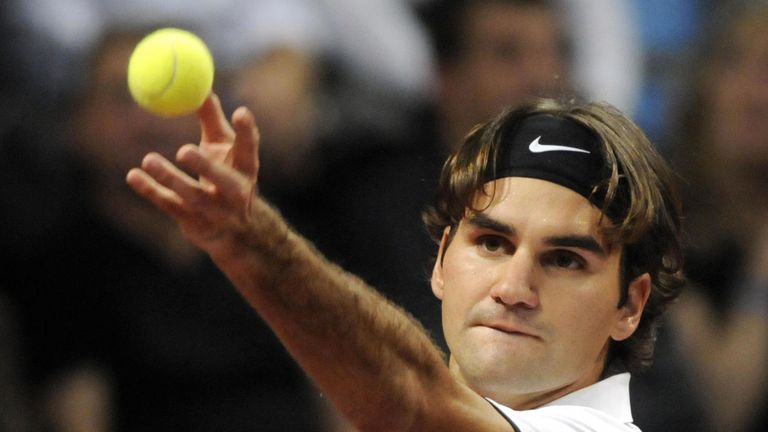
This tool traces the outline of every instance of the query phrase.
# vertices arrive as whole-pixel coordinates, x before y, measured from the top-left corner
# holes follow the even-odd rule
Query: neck
[[[576,381],[555,389],[532,393],[519,395],[515,397],[511,397],[509,403],[508,407],[518,410],[526,410],[540,407],[576,391],[594,384],[599,381],[602,374],[602,368],[584,376]]]
[[[512,382],[501,383],[496,380],[471,379],[463,375],[459,366],[450,358],[450,369],[456,378],[482,396],[486,397],[515,410],[526,410],[540,407],[576,391],[594,384],[601,380],[604,371],[607,352],[607,344],[598,359],[591,367],[575,380],[566,382],[557,386],[532,390],[530,388],[520,389]]]
[[[515,394],[500,394],[497,396],[488,396],[492,399],[504,405],[516,410],[526,410],[540,407],[576,391],[594,384],[599,381],[602,374],[602,367],[601,369],[592,371],[575,381],[557,388],[534,392]]]

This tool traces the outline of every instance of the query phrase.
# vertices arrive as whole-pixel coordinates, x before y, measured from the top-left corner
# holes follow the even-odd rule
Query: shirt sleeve
[[[633,423],[625,423],[601,411],[591,408],[579,406],[553,406],[543,407],[531,410],[519,411],[511,409],[492,400],[488,399],[491,403],[510,423],[516,432],[608,432],[612,431],[621,432],[637,432],[641,431]]]

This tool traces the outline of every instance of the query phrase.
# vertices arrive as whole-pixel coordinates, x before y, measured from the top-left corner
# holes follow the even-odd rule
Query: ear
[[[636,330],[640,322],[643,311],[649,297],[651,290],[651,278],[648,273],[644,273],[631,281],[628,287],[627,299],[626,304],[618,310],[619,315],[612,333],[611,338],[616,341],[621,341],[630,337]]]
[[[438,252],[433,269],[431,280],[431,286],[433,294],[439,299],[443,299],[444,286],[443,271],[443,266],[442,266],[444,254],[447,247],[448,240],[450,233],[450,226],[444,229],[440,243]]]

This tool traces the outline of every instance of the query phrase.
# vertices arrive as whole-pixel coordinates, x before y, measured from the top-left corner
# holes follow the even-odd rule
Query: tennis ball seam
[[[173,58],[173,64],[171,76],[163,88],[156,95],[152,95],[152,99],[158,99],[163,97],[172,87],[175,82],[179,67],[178,60],[177,38],[174,37],[172,43],[172,48],[171,50]]]

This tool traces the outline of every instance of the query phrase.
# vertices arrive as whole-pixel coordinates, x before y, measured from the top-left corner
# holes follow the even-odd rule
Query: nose
[[[496,277],[489,294],[495,302],[510,307],[521,307],[534,310],[539,304],[539,294],[535,282],[535,258],[523,249],[519,249],[502,263],[498,264]]]

